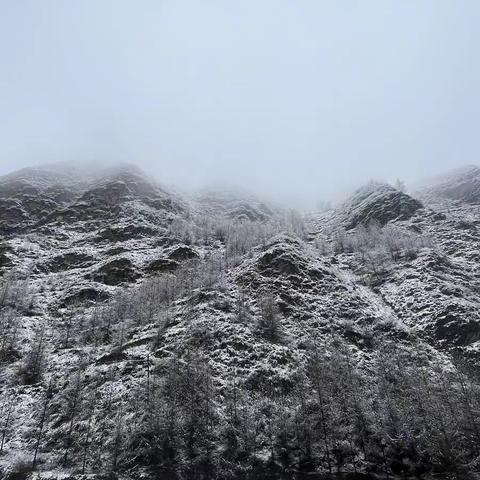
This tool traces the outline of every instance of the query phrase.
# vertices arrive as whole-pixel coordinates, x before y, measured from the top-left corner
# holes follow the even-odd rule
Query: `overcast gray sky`
[[[323,0],[138,0],[0,0],[0,175],[24,165],[62,160],[129,161],[138,163],[166,183],[194,186],[212,182],[236,183],[271,194],[310,200],[329,196],[334,190],[371,178],[408,180],[469,163],[478,163],[480,95],[480,2],[476,0],[365,0],[361,1]]]

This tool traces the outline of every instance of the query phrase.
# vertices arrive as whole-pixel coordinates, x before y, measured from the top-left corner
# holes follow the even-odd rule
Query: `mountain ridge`
[[[479,387],[472,372],[480,365],[480,247],[480,219],[477,205],[430,192],[420,201],[386,184],[368,184],[337,208],[317,214],[304,215],[264,204],[254,197],[219,195],[187,199],[168,192],[136,170],[121,167],[90,183],[79,183],[66,204],[55,198],[44,177],[34,190],[16,189],[15,174],[0,178],[2,202],[16,202],[26,215],[6,218],[10,229],[0,244],[0,388],[2,395],[0,474],[8,478],[30,478],[33,470],[39,475],[65,475],[80,480],[87,473],[93,478],[111,475],[123,478],[260,478],[332,472],[334,460],[345,472],[397,476],[450,471],[475,472],[476,412]],[[27,208],[32,198],[39,201],[40,209]],[[426,391],[432,400],[426,404],[420,400]],[[454,404],[457,415],[448,413]]]

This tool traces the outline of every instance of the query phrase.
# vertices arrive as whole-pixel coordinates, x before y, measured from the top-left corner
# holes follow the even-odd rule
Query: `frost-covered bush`
[[[3,309],[0,309],[0,365],[1,365],[15,359],[19,355],[18,346],[18,332],[20,321],[20,319],[15,310],[11,308],[4,307]]]
[[[238,263],[239,259],[255,246],[264,245],[274,236],[280,233],[287,233],[305,239],[306,231],[304,218],[297,211],[291,210],[283,213],[278,213],[262,221],[251,220],[243,218],[239,219],[223,216],[201,215],[193,215],[190,222],[180,219],[173,220],[168,229],[168,234],[188,244],[206,245],[216,241],[224,244],[226,261],[231,265]]]
[[[27,385],[35,384],[41,381],[45,365],[45,332],[42,327],[38,327],[35,331],[27,352],[19,368],[18,373],[21,382]]]
[[[435,245],[430,237],[392,225],[381,226],[375,222],[366,226],[360,225],[353,231],[338,230],[333,233],[333,250],[337,253],[353,253],[363,266],[365,270],[365,278],[371,283],[375,283],[377,278],[394,262],[414,259],[423,248],[431,248]]]
[[[406,230],[394,225],[387,225],[383,227],[376,223],[370,223],[368,226],[360,225],[354,230],[349,232],[341,229],[333,234],[334,239],[335,249],[338,253],[345,252],[356,253],[363,257],[368,252],[376,250],[392,260],[397,260],[402,257],[410,258],[415,256],[422,248],[433,246],[433,242],[430,237]]]
[[[30,291],[28,278],[22,278],[14,272],[11,272],[0,279],[0,309],[4,307],[10,307],[20,311],[27,310],[32,303],[33,297],[32,292]]]

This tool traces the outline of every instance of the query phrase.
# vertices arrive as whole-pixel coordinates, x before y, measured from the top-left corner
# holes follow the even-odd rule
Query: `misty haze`
[[[478,480],[480,476],[480,170],[478,156],[480,3],[472,1],[427,0],[420,2],[366,1],[127,1],[5,0],[0,13],[0,479],[13,480],[307,480]]]

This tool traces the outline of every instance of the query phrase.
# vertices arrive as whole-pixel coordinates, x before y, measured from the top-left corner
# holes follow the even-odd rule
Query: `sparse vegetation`
[[[261,335],[262,335],[267,339],[271,341],[278,341],[281,335],[281,325],[278,308],[274,297],[271,293],[267,293],[259,298],[260,315],[258,320],[257,327]]]
[[[44,252],[36,246],[46,239],[33,233],[8,250],[13,267],[0,278],[0,475],[28,479],[34,471],[129,478],[228,479],[292,478],[297,473],[326,475],[334,479],[357,474],[378,478],[416,478],[440,475],[462,476],[478,471],[480,432],[480,385],[476,370],[477,314],[472,250],[461,250],[477,240],[472,233],[458,241],[444,219],[420,212],[420,227],[413,218],[380,224],[359,220],[355,227],[325,219],[344,218],[330,207],[314,222],[294,213],[243,204],[214,212],[190,211],[162,197],[161,209],[154,191],[146,197],[128,197],[123,178],[110,195],[106,184],[79,208],[68,211],[68,222],[52,223],[42,232],[52,243],[54,252]],[[97,193],[114,207],[127,196],[128,210],[141,218],[138,225],[129,225],[120,212],[114,222],[112,212],[94,208]],[[92,276],[103,265],[127,266],[132,275],[128,278],[119,273],[120,282]],[[379,212],[366,202],[361,209],[370,217]],[[388,217],[398,213],[395,205],[389,204]],[[93,221],[100,214],[102,229]],[[105,218],[115,223],[105,228]]]
[[[407,261],[415,259],[421,250],[425,248],[436,248],[431,237],[391,225],[382,226],[374,222],[365,226],[361,224],[351,231],[341,229],[334,232],[333,237],[333,253],[353,253],[365,269],[365,278],[369,278],[373,281],[387,271],[389,267],[400,261]],[[324,252],[327,247],[319,240],[316,245],[319,250]]]

